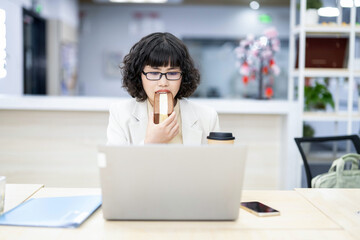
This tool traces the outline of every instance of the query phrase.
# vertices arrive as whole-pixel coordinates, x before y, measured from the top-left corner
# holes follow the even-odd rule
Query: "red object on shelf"
[[[271,98],[273,95],[273,89],[271,87],[267,87],[265,90],[265,95],[267,98]]]
[[[248,76],[243,76],[242,80],[244,84],[247,84],[249,80]]]
[[[265,67],[264,66],[262,70],[264,74],[268,74],[268,67],[266,66]]]
[[[270,66],[272,66],[276,63],[275,62],[272,58],[269,63]]]

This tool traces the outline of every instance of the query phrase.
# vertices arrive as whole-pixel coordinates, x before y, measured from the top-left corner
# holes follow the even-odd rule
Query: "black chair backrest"
[[[328,144],[332,142],[337,143],[335,146],[337,150],[339,144],[342,142],[351,142],[352,144],[352,148],[350,149],[346,149],[345,152],[340,152],[342,156],[343,155],[347,153],[353,152],[356,151],[356,153],[360,154],[360,139],[358,135],[346,135],[344,136],[340,136],[318,137],[313,137],[295,138],[295,141],[298,148],[302,157],[305,171],[306,175],[307,183],[308,187],[311,188],[311,181],[314,176],[315,178],[315,172],[311,171],[309,163],[309,153],[306,152],[303,145],[304,143],[308,143],[312,144],[316,143],[323,144],[323,145]],[[325,171],[322,169],[321,171],[326,172],[329,168],[328,164],[326,167],[327,170]],[[321,174],[318,171],[316,175]],[[322,151],[320,150],[318,149],[318,151]],[[309,148],[308,151],[310,151]],[[336,156],[339,157],[341,156]],[[331,159],[334,160],[336,159]]]

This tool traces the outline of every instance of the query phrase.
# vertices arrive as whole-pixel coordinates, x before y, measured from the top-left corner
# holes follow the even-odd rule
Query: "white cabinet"
[[[316,122],[346,122],[346,131],[338,132],[338,135],[357,133],[353,127],[355,122],[360,120],[360,116],[357,105],[358,93],[355,88],[360,82],[360,74],[359,63],[356,57],[359,58],[360,54],[359,40],[360,34],[360,25],[356,21],[356,13],[360,14],[359,7],[354,6],[344,10],[350,13],[350,18],[347,23],[343,23],[343,9],[339,4],[338,7],[340,14],[337,18],[336,22],[324,24],[320,23],[313,25],[306,25],[305,17],[306,7],[306,0],[291,0],[290,8],[290,44],[289,48],[290,52],[289,73],[289,97],[292,101],[296,99],[302,112],[300,119],[301,123],[305,121]],[[327,37],[338,37],[347,38],[347,47],[345,58],[347,63],[345,68],[307,68],[305,65],[306,55],[306,41],[307,37],[314,37],[323,38],[325,42]],[[306,78],[312,78],[311,81],[315,81],[320,78],[327,78],[336,79],[336,92],[333,96],[335,103],[335,110],[330,112],[326,111],[324,112],[304,111],[304,87]],[[342,92],[342,96],[346,96],[346,108],[342,109],[339,108],[339,93]],[[296,59],[298,56],[298,68],[295,68]],[[347,84],[339,84],[341,79]],[[297,52],[297,41],[299,47]],[[298,24],[295,20],[298,19]],[[327,50],[332,52],[332,49]]]

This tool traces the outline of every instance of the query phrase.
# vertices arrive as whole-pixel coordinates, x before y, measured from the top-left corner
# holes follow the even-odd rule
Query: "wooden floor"
[[[108,119],[108,112],[41,111],[10,110],[0,110],[0,175],[6,175],[8,183],[40,183],[50,187],[99,187],[99,181],[97,165],[97,145],[106,143],[106,130]],[[281,128],[282,120],[280,116],[272,115],[254,115],[224,114],[219,116],[222,130],[233,132],[236,138],[236,143],[247,144],[248,152],[244,182],[244,189],[279,189]]]

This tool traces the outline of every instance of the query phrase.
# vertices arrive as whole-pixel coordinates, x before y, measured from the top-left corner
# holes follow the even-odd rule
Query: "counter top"
[[[89,97],[47,96],[22,96],[0,95],[0,110],[35,110],[58,111],[107,111],[113,102],[128,100],[130,98],[100,97]],[[214,108],[219,114],[275,114],[286,115],[298,105],[294,102],[283,100],[251,100],[229,99],[203,99],[191,98],[191,101],[210,106]]]

